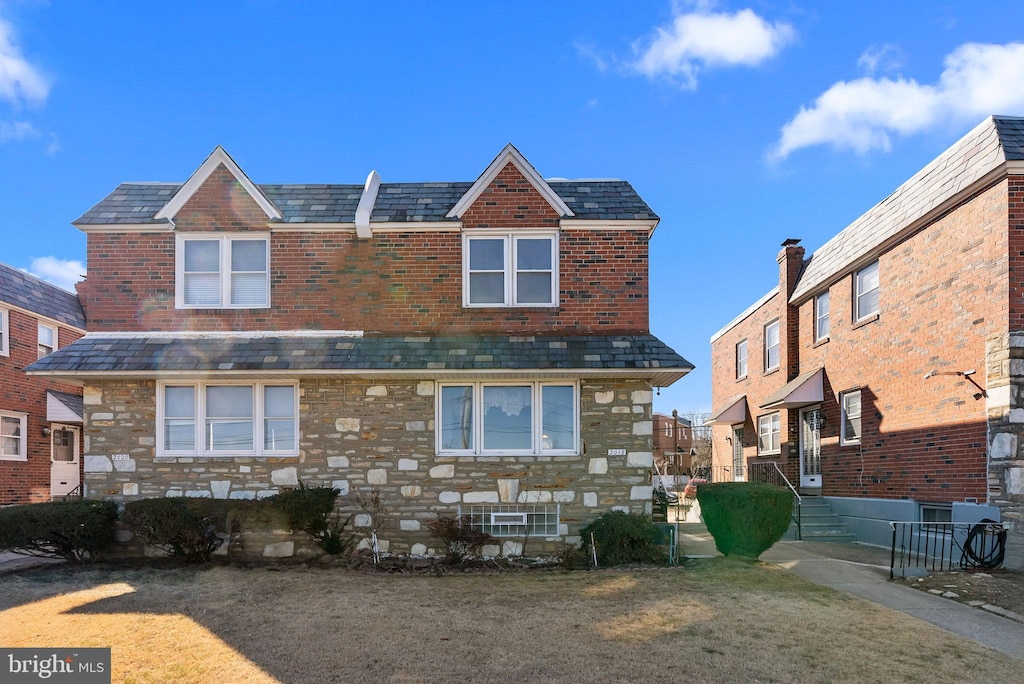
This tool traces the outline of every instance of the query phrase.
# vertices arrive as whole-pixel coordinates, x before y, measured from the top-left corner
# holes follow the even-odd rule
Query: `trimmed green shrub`
[[[449,516],[440,516],[435,520],[427,524],[432,537],[439,539],[445,547],[446,556],[451,563],[461,563],[467,556],[477,553],[486,544],[497,543],[496,539],[489,534],[473,527],[474,517],[466,514],[459,517]]]
[[[701,485],[697,490],[697,498],[706,527],[715,540],[718,550],[725,555],[756,559],[782,537],[790,523],[793,507],[793,494],[787,489],[764,483],[728,482]]]
[[[598,565],[609,566],[627,564],[640,564],[663,563],[667,561],[667,552],[659,543],[660,534],[658,528],[645,516],[614,511],[599,516],[591,523],[580,531],[587,557],[592,557],[592,541],[597,553]]]
[[[146,499],[128,502],[125,506],[122,519],[131,532],[145,544],[159,548],[192,563],[208,562],[212,554],[223,543],[217,534],[219,520],[222,526],[227,514],[227,500],[191,499],[174,497]]]
[[[81,563],[93,561],[103,553],[114,541],[114,525],[117,518],[117,506],[114,502],[100,501],[68,501],[64,502],[51,502],[4,508],[0,509],[0,550],[11,551],[28,555],[48,555],[55,554],[71,561]]]
[[[335,503],[340,494],[340,489],[327,487],[306,487],[300,483],[299,489],[287,490],[267,498],[267,502],[284,511],[293,530],[300,530],[308,534],[323,551],[332,555],[341,555],[352,549],[354,542],[354,535],[346,533],[345,529],[352,517],[351,515],[344,519],[335,514]]]

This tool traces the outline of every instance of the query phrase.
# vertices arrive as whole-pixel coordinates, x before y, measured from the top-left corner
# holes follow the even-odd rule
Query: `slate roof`
[[[677,380],[694,366],[652,335],[585,336],[473,336],[403,337],[332,335],[218,335],[214,336],[116,335],[89,334],[28,366],[28,371],[60,374],[126,372],[229,372],[284,371],[307,372],[339,370],[377,372],[509,371],[540,370],[656,370]]]
[[[364,186],[351,184],[333,185],[302,184],[298,185],[262,185],[258,186],[282,213],[284,223],[352,223]],[[658,220],[657,216],[627,181],[618,180],[555,180],[548,183],[579,219],[618,220]],[[445,215],[471,186],[472,182],[439,182],[435,183],[382,183],[370,218],[374,222],[446,221]],[[167,225],[166,221],[153,218],[173,197],[183,183],[123,183],[73,223],[78,226],[124,224],[142,224]]]
[[[815,251],[807,261],[790,301],[796,303],[848,272],[867,256],[922,218],[1008,161],[1024,160],[1024,119],[994,116],[987,119],[867,212]]]
[[[86,325],[85,317],[77,296],[47,282],[7,265],[0,263],[0,303],[7,303],[80,329],[85,329]]]

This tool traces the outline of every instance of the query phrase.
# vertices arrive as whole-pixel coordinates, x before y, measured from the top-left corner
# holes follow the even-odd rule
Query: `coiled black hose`
[[[964,543],[960,566],[965,569],[995,569],[1002,565],[1005,553],[1006,529],[1000,524],[993,520],[985,518],[971,527]]]

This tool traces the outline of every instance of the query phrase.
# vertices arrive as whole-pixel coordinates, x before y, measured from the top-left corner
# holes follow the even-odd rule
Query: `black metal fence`
[[[994,569],[1001,566],[1004,558],[1006,531],[1002,524],[988,519],[975,523],[927,522],[895,521],[890,523],[892,536],[890,579],[898,576],[903,577],[923,572],[945,572],[955,570],[979,570]]]

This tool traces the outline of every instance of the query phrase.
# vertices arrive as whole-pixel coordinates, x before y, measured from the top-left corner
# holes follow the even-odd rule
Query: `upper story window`
[[[669,423],[666,423],[664,429],[665,437],[671,438],[673,435],[673,424]]]
[[[879,264],[877,261],[855,273],[855,322],[878,313],[879,309]]]
[[[9,321],[8,312],[6,309],[0,308],[0,356],[5,356],[9,355]]]
[[[158,456],[294,456],[298,454],[297,385],[293,383],[256,383],[234,384],[210,382],[206,383],[170,383],[161,385],[157,394]]]
[[[780,453],[780,440],[781,432],[780,413],[776,412],[758,417],[758,453],[763,454]]]
[[[736,378],[741,379],[747,377],[748,367],[748,357],[747,340],[742,340],[736,344]]]
[[[841,444],[859,444],[861,440],[861,433],[862,399],[860,390],[855,390],[842,393],[840,398],[841,408]]]
[[[778,319],[765,325],[764,330],[764,370],[767,372],[778,368],[780,363],[780,325]]]
[[[558,306],[558,242],[556,233],[543,233],[511,233],[503,235],[486,234],[464,235],[463,255],[464,306]]]
[[[26,443],[25,439],[27,418],[25,414],[0,411],[0,460],[27,460]]]
[[[40,322],[38,325],[38,358],[42,358],[57,349],[57,327]]]
[[[268,237],[248,234],[225,236],[213,236],[206,234],[179,235],[177,242],[176,271],[176,301],[178,308],[264,308],[269,306],[269,241]]]
[[[481,383],[446,384],[439,387],[437,445],[438,453],[490,455],[504,454],[521,455],[574,454],[578,452],[579,419],[576,384],[570,383],[546,382],[524,382],[505,384]]]
[[[829,337],[830,331],[830,295],[829,291],[825,291],[817,296],[814,301],[815,330],[814,341],[820,341]]]

